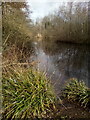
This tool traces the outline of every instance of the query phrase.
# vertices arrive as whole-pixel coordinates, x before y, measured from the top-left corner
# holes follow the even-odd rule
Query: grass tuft
[[[87,107],[89,105],[90,101],[90,90],[85,84],[83,81],[78,81],[78,80],[73,78],[72,80],[71,78],[71,80],[66,86],[64,90],[64,97],[66,97],[70,100],[77,101],[79,101],[82,106]]]
[[[4,108],[3,115],[3,119],[13,119],[20,118],[18,119],[35,118],[44,118],[49,116],[52,112],[52,110],[55,110],[55,104],[56,98],[54,93],[52,90],[52,89],[51,85],[49,81],[45,76],[45,75],[37,71],[29,69],[26,70],[20,67],[15,67],[11,66],[13,67],[8,67],[8,69],[4,69],[3,80],[3,104]]]

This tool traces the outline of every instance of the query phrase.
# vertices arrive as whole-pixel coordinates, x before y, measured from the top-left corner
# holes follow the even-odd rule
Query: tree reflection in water
[[[42,71],[46,71],[47,75],[52,81],[52,82],[59,93],[59,90],[63,88],[65,81],[66,81],[70,78],[78,78],[79,80],[83,80],[86,84],[86,85],[90,87],[89,79],[88,74],[88,67],[89,47],[87,47],[87,45],[74,44],[56,43],[50,42],[52,43],[44,42],[36,43],[38,44],[34,44],[35,50],[36,51],[32,58],[29,59],[32,60],[39,61],[37,65],[36,64],[36,69],[37,67]]]

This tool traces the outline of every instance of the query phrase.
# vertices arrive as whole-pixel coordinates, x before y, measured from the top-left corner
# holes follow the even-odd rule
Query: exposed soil
[[[62,120],[90,120],[90,109],[88,108],[81,107],[78,103],[69,101],[65,99],[64,101],[63,99],[63,103],[58,105],[58,110],[55,114],[56,117],[53,119],[57,120],[61,119]]]

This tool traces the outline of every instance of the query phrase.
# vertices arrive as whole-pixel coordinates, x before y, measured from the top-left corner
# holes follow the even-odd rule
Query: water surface
[[[86,84],[86,85],[90,87],[88,68],[88,61],[89,53],[89,49],[87,45],[73,44],[61,43],[47,42],[43,42],[39,41],[41,42],[33,42],[34,50],[35,48],[35,53],[30,57],[30,61],[38,61],[35,67],[40,70],[42,71],[46,71],[47,75],[50,79],[56,90],[58,94],[59,93],[61,89],[62,89],[66,82],[67,81],[71,78],[77,78],[79,80],[83,80]]]

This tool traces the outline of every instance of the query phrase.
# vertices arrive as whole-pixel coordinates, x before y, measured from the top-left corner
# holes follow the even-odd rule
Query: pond
[[[47,76],[48,76],[52,83],[55,88],[56,91],[59,95],[61,88],[62,90],[67,81],[71,78],[77,78],[79,81],[82,80],[85,82],[88,87],[90,87],[89,76],[89,71],[88,67],[89,63],[88,62],[90,57],[89,54],[90,48],[86,45],[74,44],[66,43],[62,43],[48,42],[48,39],[47,42],[43,41],[34,41],[33,44],[35,51],[33,55],[31,56],[30,57],[30,62],[33,61],[37,61],[37,63],[34,67],[42,71],[46,72]]]

